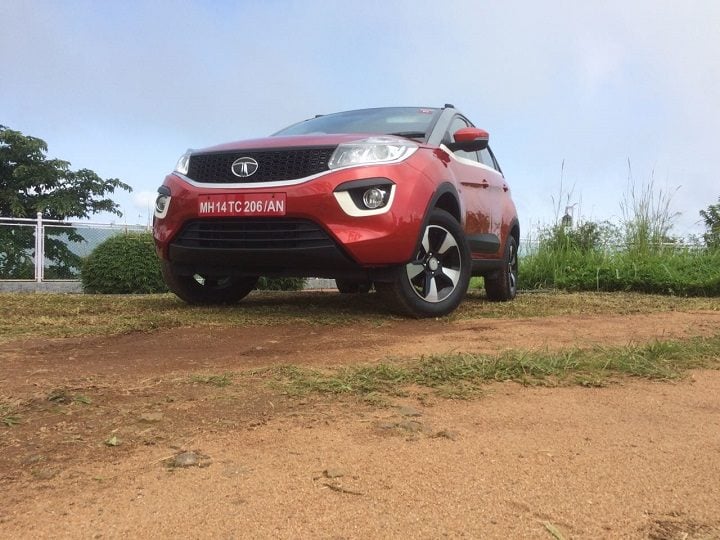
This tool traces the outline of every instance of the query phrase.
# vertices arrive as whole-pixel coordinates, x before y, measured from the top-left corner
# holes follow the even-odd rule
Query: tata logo
[[[248,177],[252,175],[257,171],[259,166],[257,161],[255,159],[248,157],[242,157],[235,160],[232,164],[231,169],[233,174],[239,177],[243,178]]]

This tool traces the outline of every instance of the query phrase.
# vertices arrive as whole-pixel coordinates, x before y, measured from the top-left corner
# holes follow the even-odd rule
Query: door
[[[488,149],[480,151],[467,151],[458,149],[451,153],[454,158],[452,162],[455,176],[460,185],[461,195],[465,203],[465,230],[473,258],[486,258],[499,252],[500,242],[502,197],[504,193],[504,180],[501,173],[495,167]],[[445,138],[448,143],[453,142],[452,134],[461,128],[472,127],[466,119],[458,115],[451,122]],[[492,166],[482,161],[488,158]]]

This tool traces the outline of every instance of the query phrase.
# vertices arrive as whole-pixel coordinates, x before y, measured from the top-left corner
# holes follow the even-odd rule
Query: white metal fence
[[[39,212],[36,219],[0,217],[0,281],[22,281],[38,283],[52,281],[79,281],[81,259],[90,254],[95,247],[109,237],[123,233],[148,231],[149,227],[141,225],[120,225],[103,223],[52,220],[44,219]]]

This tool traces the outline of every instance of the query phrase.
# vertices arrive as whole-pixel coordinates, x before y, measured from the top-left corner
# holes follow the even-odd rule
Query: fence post
[[[36,216],[35,237],[35,278],[36,282],[41,283],[44,277],[44,230],[42,218],[42,212],[38,212]]]

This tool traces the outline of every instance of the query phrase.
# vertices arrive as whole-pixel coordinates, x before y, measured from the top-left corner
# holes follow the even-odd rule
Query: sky
[[[155,191],[186,149],[263,136],[316,114],[379,106],[440,106],[450,102],[490,134],[490,142],[511,187],[525,234],[551,223],[571,203],[576,220],[620,220],[631,180],[638,188],[652,181],[656,192],[671,196],[671,209],[678,213],[674,233],[682,237],[704,231],[698,211],[720,201],[720,2],[709,0],[542,1],[426,0],[201,1],[197,0],[108,2],[63,0],[0,0],[0,124],[47,141],[50,156],[70,161],[73,169],[90,168],[104,178],[118,178],[132,186],[134,192],[113,195],[124,213],[122,218],[102,214],[93,220],[147,224]]]

